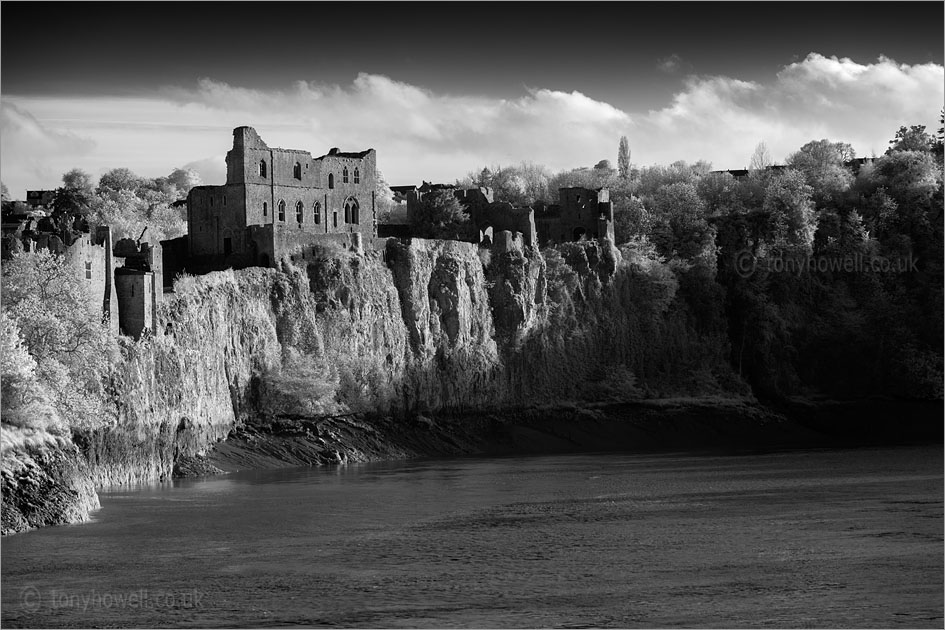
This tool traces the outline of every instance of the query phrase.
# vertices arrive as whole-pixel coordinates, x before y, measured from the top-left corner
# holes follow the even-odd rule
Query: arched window
[[[265,160],[260,160],[258,167],[258,173],[260,177],[267,178],[267,165]]]
[[[347,184],[348,182],[349,184],[349,175],[347,167],[344,167],[342,176],[343,178],[343,183]]]
[[[294,166],[293,173],[294,178],[300,180],[301,180],[302,176],[302,171],[301,164],[297,162],[296,162]]]
[[[316,201],[313,207],[313,216],[315,224],[320,224],[320,219],[321,211],[320,202]]]
[[[358,168],[355,168],[354,173],[354,184],[359,184],[360,182],[360,173]]]
[[[296,216],[298,224],[301,225],[303,222],[303,218],[304,206],[302,201],[298,201],[296,205]]]
[[[332,173],[329,173],[328,180],[328,186],[329,190],[334,188],[334,177]]]
[[[268,215],[268,206],[267,202],[263,202],[262,209],[263,213],[263,217],[267,217]]]
[[[352,224],[359,224],[359,206],[357,200],[351,197],[345,200],[344,209],[344,215],[345,223]]]
[[[280,200],[278,206],[278,218],[280,222],[285,222],[285,217],[286,205],[284,200]]]

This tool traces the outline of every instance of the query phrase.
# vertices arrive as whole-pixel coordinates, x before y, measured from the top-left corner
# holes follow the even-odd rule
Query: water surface
[[[2,625],[6,626],[285,626],[289,625],[479,627],[771,626],[776,627],[943,627],[943,455],[941,447],[805,451],[750,455],[586,455],[422,461],[243,473],[101,493],[102,508],[91,523],[43,530],[5,538],[2,543]]]

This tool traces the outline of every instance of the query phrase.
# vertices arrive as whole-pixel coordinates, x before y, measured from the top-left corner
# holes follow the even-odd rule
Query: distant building
[[[48,208],[51,207],[56,195],[56,190],[28,190],[26,193],[26,204],[33,208],[41,206]]]

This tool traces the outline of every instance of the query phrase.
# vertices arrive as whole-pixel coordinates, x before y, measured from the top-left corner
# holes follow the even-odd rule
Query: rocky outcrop
[[[4,451],[2,459],[2,531],[4,535],[57,524],[81,522],[89,519],[91,512],[100,506],[87,462],[74,446],[64,443],[48,443],[35,446],[20,446]]]

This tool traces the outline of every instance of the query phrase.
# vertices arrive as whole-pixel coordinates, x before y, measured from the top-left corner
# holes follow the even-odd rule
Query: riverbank
[[[942,443],[942,402],[875,400],[845,402],[797,400],[774,407],[746,398],[709,397],[652,399],[631,402],[581,403],[510,409],[491,413],[461,412],[403,416],[342,415],[316,418],[286,416],[243,423],[232,429],[224,439],[196,455],[181,454],[174,459],[174,477],[205,476],[247,470],[435,457],[443,458],[476,455],[516,455],[614,451],[649,453],[673,451],[733,453],[785,449],[862,447]],[[47,446],[4,457],[3,535],[40,527],[83,521],[99,505],[88,464],[74,447],[58,449]]]
[[[319,419],[289,418],[241,426],[206,454],[180,460],[174,470],[177,477],[293,466],[314,466],[383,460],[472,455],[502,455],[605,451],[649,452],[668,451],[721,451],[732,452],[800,448],[830,448],[942,442],[942,403],[906,401],[797,401],[774,408],[743,398],[675,398],[628,402],[522,408],[489,414],[460,413],[405,417],[336,416]]]

